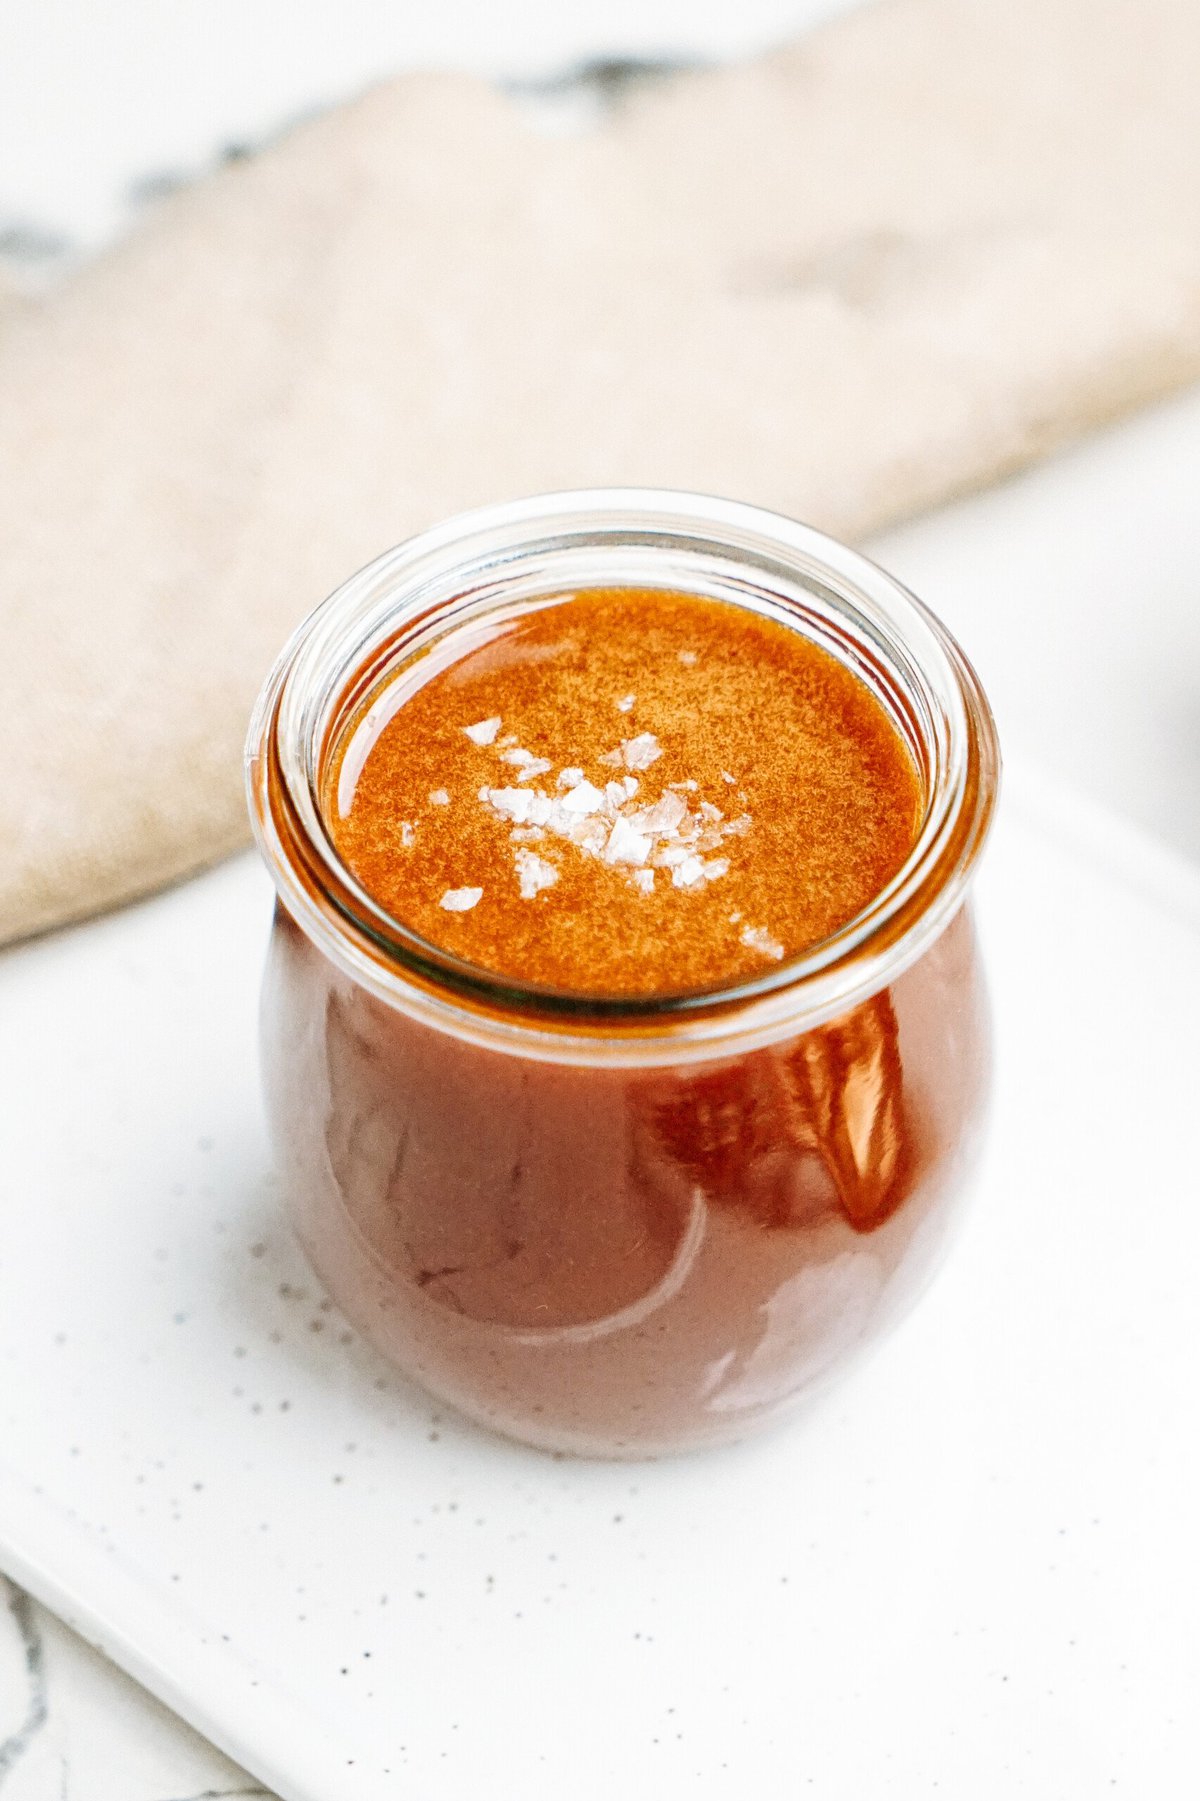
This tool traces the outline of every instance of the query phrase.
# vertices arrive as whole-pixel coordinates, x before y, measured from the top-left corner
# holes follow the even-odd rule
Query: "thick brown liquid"
[[[635,1455],[734,1438],[810,1393],[909,1304],[936,1259],[978,1135],[988,1065],[985,1015],[970,923],[961,911],[912,967],[839,1017],[752,1049],[649,1061],[643,1066],[536,1055],[434,1025],[372,993],[327,958],[280,907],[262,1010],[268,1101],[291,1207],[313,1262],[351,1318],[402,1368],[487,1425],[553,1448]],[[909,754],[882,708],[859,678],[801,635],[726,603],[629,590],[586,593],[523,616],[481,646],[401,671],[391,689],[372,695],[333,763],[325,808],[340,851],[365,887],[396,917],[479,966],[577,991],[643,994],[706,985],[777,966],[852,917],[882,888],[912,848],[922,795]],[[610,807],[550,812],[585,781]],[[532,855],[554,872],[544,885],[520,880]]]
[[[325,803],[331,832],[342,858],[368,893],[402,924],[475,965],[506,976],[579,993],[645,995],[687,991],[750,977],[799,954],[852,919],[884,888],[909,855],[918,831],[922,794],[912,758],[881,704],[853,672],[803,634],[734,604],[655,590],[607,589],[563,597],[514,620],[456,660],[400,672],[394,711],[378,701],[335,759]]]

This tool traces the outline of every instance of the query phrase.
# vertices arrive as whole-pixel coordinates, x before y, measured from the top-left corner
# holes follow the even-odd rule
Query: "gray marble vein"
[[[255,1796],[270,1801],[269,1793],[22,1591],[0,1575],[0,1801],[248,1801]]]
[[[5,1786],[8,1777],[26,1753],[32,1741],[45,1725],[48,1715],[43,1643],[31,1600],[23,1591],[10,1588],[8,1594],[8,1610],[16,1629],[23,1652],[26,1683],[23,1718],[13,1731],[0,1743],[0,1787]]]

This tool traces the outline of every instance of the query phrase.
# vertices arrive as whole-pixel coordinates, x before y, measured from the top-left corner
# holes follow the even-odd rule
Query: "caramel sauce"
[[[465,643],[461,658],[429,657],[393,677],[394,706],[377,694],[334,755],[324,802],[335,848],[362,887],[396,920],[447,951],[498,975],[583,994],[652,995],[700,989],[751,977],[801,953],[850,921],[883,889],[907,859],[919,829],[923,791],[910,753],[881,703],[857,675],[811,638],[742,606],[683,593],[623,588],[568,594],[505,622],[488,641]],[[806,1091],[818,1077],[798,1070],[795,1081]]]

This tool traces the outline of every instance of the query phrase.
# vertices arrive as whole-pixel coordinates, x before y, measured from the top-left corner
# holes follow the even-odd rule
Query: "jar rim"
[[[1000,776],[995,724],[978,677],[950,632],[902,584],[860,553],[809,526],[746,503],[669,490],[609,488],[541,495],[461,513],[389,550],[352,576],[306,617],[285,646],[258,697],[246,744],[246,789],[256,840],[285,908],[318,949],[376,996],[442,1030],[518,1054],[557,1061],[676,1062],[751,1048],[823,1023],[885,987],[922,954],[958,909],[993,816]],[[925,815],[914,848],[897,874],[863,910],[830,936],[764,974],[705,989],[662,995],[597,995],[541,988],[463,962],[395,921],[356,883],[325,828],[319,787],[333,719],[355,677],[401,627],[435,630],[439,607],[475,594],[497,605],[523,568],[549,594],[588,584],[549,579],[572,559],[636,555],[677,572],[667,586],[712,593],[686,570],[726,568],[779,606],[827,608],[841,630],[862,636],[914,704],[914,727],[927,763]],[[592,586],[652,586],[641,575],[624,583],[600,576]]]

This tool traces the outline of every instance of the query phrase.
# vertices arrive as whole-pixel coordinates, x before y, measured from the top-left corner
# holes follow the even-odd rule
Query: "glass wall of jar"
[[[482,1424],[548,1448],[603,1455],[652,1454],[736,1438],[815,1393],[909,1305],[933,1271],[976,1157],[988,1086],[988,1015],[966,891],[994,809],[999,762],[992,719],[974,673],[945,629],[898,584],[864,558],[807,527],[743,505],[677,493],[611,490],[538,498],[461,517],[400,547],[354,577],[300,627],[266,684],[249,734],[248,780],[254,828],[279,894],[262,1003],[266,1097],[288,1206],[313,1265],[348,1318],[401,1370]],[[559,594],[622,586],[690,592],[753,608],[809,635],[851,667],[885,706],[919,770],[925,804],[914,850],[893,881],[841,931],[757,979],[701,993],[617,999],[527,987],[462,963],[382,912],[338,858],[323,813],[331,760],[398,673]]]

